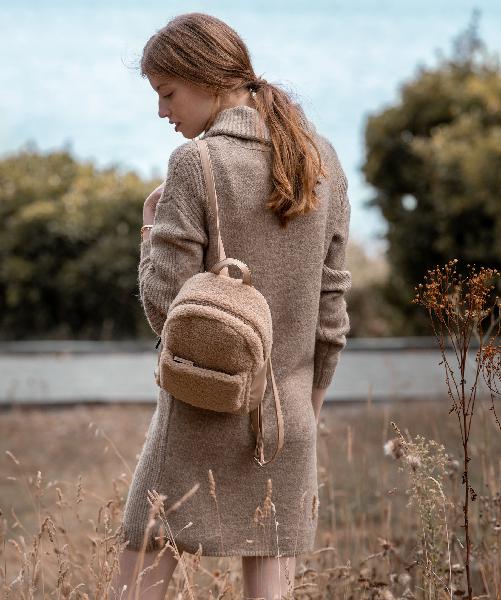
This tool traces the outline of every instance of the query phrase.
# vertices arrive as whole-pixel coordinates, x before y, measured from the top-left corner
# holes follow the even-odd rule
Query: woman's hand
[[[153,224],[154,217],[157,203],[162,195],[165,185],[165,180],[159,186],[152,191],[146,199],[144,203],[143,210],[143,224]]]

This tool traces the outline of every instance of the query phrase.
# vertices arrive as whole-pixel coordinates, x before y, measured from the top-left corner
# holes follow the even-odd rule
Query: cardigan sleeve
[[[204,192],[201,167],[198,150],[193,142],[187,142],[174,150],[169,160],[166,182],[162,195],[157,204],[153,224],[149,238],[140,243],[140,259],[138,269],[138,280],[141,304],[151,329],[160,336],[170,305],[186,280],[195,274],[204,270],[204,250],[209,242],[204,225],[203,196]]]
[[[335,154],[338,173],[336,183],[335,196],[338,200],[334,216],[334,225],[327,252],[322,269],[321,287],[319,305],[319,311],[315,335],[314,372],[313,387],[322,389],[330,386],[341,352],[346,344],[346,336],[350,329],[350,324],[345,297],[346,292],[351,288],[351,272],[345,269],[346,249],[348,239],[351,208],[347,192],[348,182]]]

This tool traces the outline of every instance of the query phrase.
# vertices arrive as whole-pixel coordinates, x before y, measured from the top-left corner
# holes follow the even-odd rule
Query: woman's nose
[[[159,103],[158,110],[158,116],[161,118],[169,117],[169,114],[165,107],[163,107],[161,103]]]

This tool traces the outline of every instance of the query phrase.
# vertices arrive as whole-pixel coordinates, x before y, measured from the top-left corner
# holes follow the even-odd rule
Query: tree
[[[477,33],[477,11],[468,28],[456,38],[451,59],[442,58],[436,68],[420,67],[414,79],[402,85],[398,103],[369,118],[365,130],[366,158],[362,169],[367,181],[375,188],[376,194],[366,205],[378,207],[387,223],[389,277],[385,290],[385,298],[393,310],[392,334],[429,334],[429,326],[424,315],[417,314],[411,303],[415,282],[421,281],[427,270],[456,257],[462,265],[473,264],[501,268],[501,70],[498,57],[489,56]]]
[[[67,151],[57,151],[44,155],[29,147],[0,161],[0,216],[4,225],[0,243],[0,330],[2,339],[70,338],[95,339],[115,339],[149,332],[140,304],[137,283],[137,266],[139,259],[139,231],[142,221],[142,205],[146,197],[160,181],[143,181],[133,172],[122,173],[115,167],[98,170],[90,163],[77,163]]]

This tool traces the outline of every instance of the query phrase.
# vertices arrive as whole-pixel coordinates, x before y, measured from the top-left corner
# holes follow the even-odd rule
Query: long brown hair
[[[277,85],[255,75],[246,45],[237,33],[223,21],[213,16],[198,12],[192,12],[175,16],[148,40],[143,50],[139,69],[143,77],[153,74],[179,78],[216,96],[215,107],[206,130],[212,124],[220,109],[223,95],[245,87],[255,91],[254,99],[256,108],[269,128],[272,147],[272,175],[274,187],[266,206],[276,214],[282,227],[286,227],[289,220],[317,208],[318,198],[314,188],[320,177],[325,175],[320,153],[308,129],[308,122],[300,105],[292,101],[291,96]]]

